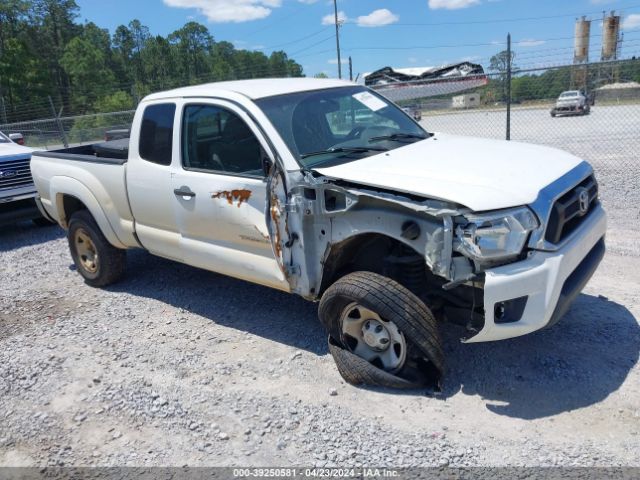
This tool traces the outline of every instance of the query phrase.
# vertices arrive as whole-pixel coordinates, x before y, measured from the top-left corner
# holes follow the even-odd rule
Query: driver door
[[[205,100],[185,103],[182,108],[180,140],[180,163],[174,166],[172,185],[174,192],[174,209],[185,263],[256,283],[288,291],[289,286],[274,256],[266,223],[267,191],[263,163],[273,161],[258,130],[245,113],[227,102]]]

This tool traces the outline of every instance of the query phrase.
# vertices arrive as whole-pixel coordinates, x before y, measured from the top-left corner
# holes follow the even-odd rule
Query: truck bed
[[[48,151],[43,151],[37,152],[39,156],[69,160],[103,163],[109,163],[121,165],[127,162],[128,156],[129,138],[104,142]]]
[[[70,197],[81,202],[92,214],[111,243],[122,248],[139,246],[134,234],[134,222],[128,199],[126,184],[126,174],[128,142],[117,141],[86,145],[50,151],[40,151],[32,153],[31,170],[43,206],[49,215],[66,228],[68,224],[69,216],[66,210]],[[66,192],[64,198],[55,192]]]

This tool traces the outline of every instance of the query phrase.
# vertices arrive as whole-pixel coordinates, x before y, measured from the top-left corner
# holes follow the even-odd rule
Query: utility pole
[[[338,19],[337,0],[333,0],[334,6],[336,37],[337,59],[338,65],[338,74],[340,80],[342,78],[341,59],[340,51],[339,34],[339,23]]]
[[[350,81],[353,81],[353,76],[352,59],[350,55],[349,58],[349,75]]]
[[[511,91],[512,69],[512,58],[511,41],[511,37],[510,32],[507,37],[507,65],[506,88],[506,104],[507,108],[506,117],[506,140],[509,141],[511,134]]]

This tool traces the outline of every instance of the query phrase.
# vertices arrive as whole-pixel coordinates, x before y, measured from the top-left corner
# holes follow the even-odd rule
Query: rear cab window
[[[148,105],[144,111],[140,129],[139,150],[140,157],[145,160],[154,163],[167,166],[171,164],[172,157],[173,129],[174,120],[176,109],[176,105],[172,103]]]

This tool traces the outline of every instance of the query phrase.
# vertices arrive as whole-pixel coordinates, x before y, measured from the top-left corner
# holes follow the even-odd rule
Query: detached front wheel
[[[88,285],[96,287],[102,287],[113,283],[120,279],[124,272],[126,257],[125,251],[117,248],[110,244],[103,234],[91,214],[86,210],[81,210],[72,215],[69,223],[68,240],[71,255],[78,271]]]
[[[427,386],[438,388],[444,369],[444,356],[436,320],[426,305],[410,291],[392,279],[370,272],[355,272],[340,279],[327,290],[321,300],[319,310],[320,319],[330,335],[330,350],[341,374],[349,383],[408,388]]]

